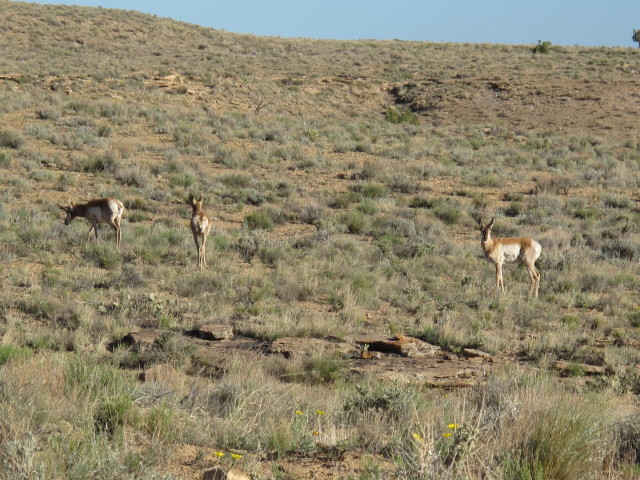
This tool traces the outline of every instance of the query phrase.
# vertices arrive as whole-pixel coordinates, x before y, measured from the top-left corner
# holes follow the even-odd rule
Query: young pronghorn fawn
[[[119,249],[121,240],[121,220],[124,209],[122,202],[113,198],[98,198],[90,201],[84,204],[75,204],[71,203],[67,206],[57,205],[67,213],[65,221],[65,225],[69,225],[76,217],[81,217],[86,219],[91,225],[88,233],[87,243],[89,240],[93,229],[97,242],[99,238],[98,231],[98,224],[106,223],[116,232],[116,245]]]
[[[198,255],[198,265],[202,270],[206,264],[206,255],[205,250],[207,237],[211,228],[211,221],[204,211],[202,209],[203,199],[203,195],[201,195],[199,200],[196,200],[194,196],[190,193],[188,204],[190,204],[192,208],[191,228],[196,246]]]
[[[540,280],[540,274],[535,267],[535,263],[541,254],[542,248],[539,242],[531,238],[524,237],[508,238],[491,238],[491,229],[494,223],[494,217],[487,226],[479,218],[478,222],[480,226],[482,235],[481,244],[486,259],[494,264],[496,269],[496,286],[504,292],[504,284],[502,272],[502,263],[521,263],[525,265],[531,278],[531,282],[529,293],[537,297]]]

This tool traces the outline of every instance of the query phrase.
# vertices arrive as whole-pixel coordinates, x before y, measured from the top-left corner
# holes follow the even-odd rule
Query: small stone
[[[479,358],[484,360],[491,361],[492,359],[492,355],[490,354],[477,349],[467,348],[466,348],[462,350],[463,355],[469,358]]]
[[[250,480],[250,476],[240,470],[235,468],[231,468],[227,473],[227,480]]]
[[[208,340],[214,340],[212,341],[231,339],[234,335],[233,328],[231,325],[219,324],[211,324],[202,326],[198,330],[198,336],[203,339]]]
[[[223,468],[219,466],[215,466],[203,472],[202,480],[250,480],[250,476],[240,470],[236,468],[232,468],[225,472]]]
[[[203,472],[202,480],[227,480],[227,474],[222,467],[216,466]]]
[[[125,337],[123,337],[122,343],[132,346],[139,351],[143,351],[152,347],[162,338],[166,335],[171,335],[170,332],[153,329],[141,329],[141,330],[128,333]]]

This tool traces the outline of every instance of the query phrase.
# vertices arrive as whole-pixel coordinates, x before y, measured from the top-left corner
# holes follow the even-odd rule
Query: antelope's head
[[[73,219],[77,216],[74,210],[74,205],[70,203],[70,204],[66,206],[58,205],[67,215],[64,221],[65,225],[69,225]]]
[[[481,241],[484,242],[488,241],[490,238],[491,230],[493,226],[495,218],[493,217],[491,221],[490,221],[488,225],[486,225],[482,222],[481,217],[478,221],[480,227],[481,233]]]
[[[203,196],[202,194],[198,200],[190,193],[189,195],[189,199],[187,203],[191,206],[194,212],[194,213],[199,211],[202,209],[203,201]]]

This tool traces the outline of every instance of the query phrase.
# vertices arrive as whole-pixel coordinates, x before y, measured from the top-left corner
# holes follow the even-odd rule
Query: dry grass
[[[425,44],[406,42],[337,42],[238,36],[131,12],[12,3],[2,4],[3,52],[0,81],[0,180],[2,187],[0,210],[0,400],[1,478],[129,478],[198,477],[207,453],[193,461],[193,470],[179,471],[173,456],[184,446],[227,452],[220,462],[235,463],[267,479],[278,476],[263,469],[265,457],[284,464],[298,455],[317,456],[364,450],[374,459],[343,478],[386,478],[385,461],[406,478],[631,478],[639,458],[632,404],[640,389],[636,352],[640,282],[640,143],[635,132],[639,62],[637,50],[552,47],[550,54],[532,56],[529,46]],[[285,336],[331,338],[367,332],[412,334],[454,353],[471,346],[526,362],[526,367],[499,373],[474,390],[449,393],[354,377],[343,358],[287,359],[256,354],[231,356],[216,370],[182,336],[169,337],[146,354],[111,345],[139,326],[180,333],[211,322],[233,324],[239,334],[266,341]],[[492,266],[481,258],[476,220],[496,216],[496,236],[532,236],[542,243],[540,299],[526,297],[528,278],[524,269],[505,268],[506,294],[495,292]],[[88,226],[80,220],[65,228],[58,204],[112,195],[125,203],[122,249],[116,250],[112,231],[103,230],[101,244],[85,243]],[[208,269],[198,272],[185,201],[189,193],[202,194],[215,225],[208,242]],[[606,365],[608,374],[600,378],[559,378],[547,369],[556,360]],[[160,363],[172,365],[177,374],[165,382],[139,383],[139,370]],[[231,460],[230,451],[243,451],[243,458]]]

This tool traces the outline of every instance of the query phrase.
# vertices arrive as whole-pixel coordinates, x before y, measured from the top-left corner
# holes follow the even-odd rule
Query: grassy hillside
[[[481,478],[529,479],[635,478],[640,460],[640,424],[636,402],[640,389],[640,139],[636,130],[640,103],[640,52],[635,49],[552,47],[548,54],[532,54],[532,46],[516,46],[264,38],[232,34],[127,11],[0,2],[0,183],[0,465],[0,478],[200,478],[204,469],[217,463],[265,478]],[[267,354],[270,342],[283,337],[341,340],[360,333],[406,334],[440,346],[452,360],[468,347],[491,353],[495,367],[469,389],[429,389],[417,374],[413,382],[381,381],[379,376],[354,373],[352,358],[314,351],[299,357]],[[496,218],[495,236],[532,236],[542,243],[540,298],[527,297],[529,277],[523,267],[505,266],[506,293],[496,292],[493,267],[482,258],[477,220]],[[59,205],[113,195],[125,204],[122,249],[116,249],[112,230],[101,228],[101,242],[85,242],[89,225],[81,218],[66,226]],[[215,221],[207,249],[207,268],[200,272],[189,224],[188,193],[205,196],[205,209]],[[248,348],[235,343],[221,353],[195,341],[190,333],[205,324],[231,325]],[[163,334],[146,350],[122,343],[126,334],[151,327]],[[166,368],[156,380],[140,380],[151,367]],[[603,368],[604,375],[585,375],[582,364]],[[553,366],[568,361],[561,374]]]

